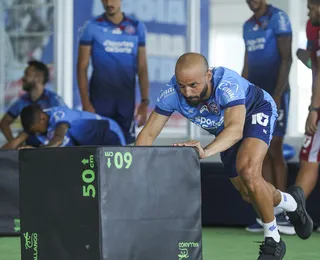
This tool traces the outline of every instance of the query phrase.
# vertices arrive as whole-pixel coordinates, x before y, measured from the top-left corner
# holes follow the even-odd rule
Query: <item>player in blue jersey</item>
[[[286,249],[284,242],[280,238],[276,221],[274,216],[273,207],[278,207],[285,210],[295,227],[297,233],[301,238],[306,239],[311,235],[313,224],[312,220],[307,213],[305,207],[305,200],[300,189],[292,188],[286,193],[276,190],[274,186],[264,180],[262,176],[262,164],[272,138],[275,123],[277,116],[277,111],[275,103],[269,94],[251,83],[233,71],[223,67],[209,69],[205,57],[196,53],[188,53],[183,55],[178,59],[175,70],[175,75],[163,90],[160,95],[156,106],[143,129],[139,134],[136,141],[136,146],[143,146],[152,145],[173,112],[177,111],[189,120],[217,137],[204,148],[198,141],[193,140],[188,142],[175,144],[177,146],[191,146],[196,148],[201,159],[220,153],[223,164],[230,176],[231,181],[246,201],[251,202],[263,221],[265,241],[260,247],[259,260],[283,259]]]
[[[145,123],[147,115],[149,88],[146,55],[146,30],[143,23],[127,16],[121,12],[121,0],[103,0],[102,3],[106,12],[90,21],[85,24],[80,35],[80,41],[77,71],[78,69],[78,82],[83,109],[87,111],[94,112],[102,116],[109,117],[117,121],[122,128],[126,136],[127,143],[133,143],[135,139],[135,121],[136,119],[139,127]],[[135,103],[135,97],[136,75],[138,75],[141,95],[141,103],[137,109],[136,116],[134,119]],[[92,61],[93,72],[89,84],[87,74],[90,57]]]
[[[122,130],[118,124],[114,120],[100,116],[91,112],[75,110],[63,107],[56,107],[43,110],[39,105],[32,105],[23,109],[21,113],[21,121],[25,132],[37,135],[39,139],[45,142],[41,147],[45,147],[70,146],[69,142],[76,146],[91,145],[119,145],[123,146],[126,145],[125,138]]]
[[[289,74],[292,61],[291,44],[292,46],[292,31],[290,21],[286,13],[266,3],[266,0],[247,0],[248,5],[254,14],[243,26],[243,36],[246,48],[244,66],[242,76],[269,93],[275,101],[278,109],[278,117],[269,150],[265,159],[263,167],[263,176],[277,188],[281,190],[286,190],[287,186],[287,168],[283,153],[283,142],[287,127],[290,95],[289,78]],[[275,209],[275,213],[277,220],[279,231],[288,234],[294,234],[294,228],[286,219],[281,209]],[[257,223],[246,228],[246,230],[254,232],[263,231],[263,227]]]
[[[22,78],[22,89],[27,92],[19,97],[8,109],[5,115],[1,120],[0,125],[1,130],[8,142],[1,148],[6,149],[13,149],[12,144],[17,143],[21,143],[21,140],[27,140],[28,145],[38,146],[40,144],[37,139],[31,136],[29,138],[25,138],[29,136],[24,132],[22,132],[14,139],[10,126],[18,117],[24,107],[33,104],[39,104],[43,108],[50,108],[56,106],[66,106],[63,100],[56,93],[45,88],[45,86],[49,79],[49,71],[46,65],[39,61],[30,61],[27,68],[25,69],[24,74]]]

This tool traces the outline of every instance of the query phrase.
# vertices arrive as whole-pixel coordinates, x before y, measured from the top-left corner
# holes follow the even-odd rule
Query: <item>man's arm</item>
[[[312,94],[311,102],[311,106],[315,108],[320,108],[320,66],[318,66],[317,69],[315,78],[313,83]],[[317,63],[320,64],[320,55],[317,59]]]
[[[244,63],[243,67],[242,74],[241,76],[246,79],[248,79],[248,54],[246,49],[244,59]]]
[[[1,149],[16,149],[20,146],[27,140],[28,136],[28,134],[24,132],[21,132],[18,136],[1,147]]]
[[[146,47],[144,46],[140,46],[138,50],[138,73],[141,96],[141,100],[145,100],[149,98],[149,86],[148,73],[147,64],[146,51]]]
[[[236,143],[242,139],[245,120],[246,114],[246,109],[244,105],[237,105],[239,106],[234,106],[226,109],[224,116],[224,128],[222,132],[214,139],[214,141],[204,148],[205,157],[208,157],[226,150]]]
[[[291,48],[292,42],[292,37],[291,35],[289,36],[279,36],[277,39],[277,44],[281,60],[278,75],[277,83],[276,88],[274,93],[274,97],[281,97],[286,88],[286,87],[288,83],[290,70],[292,62],[292,52]]]
[[[162,130],[167,121],[168,121],[169,117],[157,113],[153,111],[150,116],[146,124],[139,134],[136,140],[135,145],[138,146],[151,146],[155,140]]]
[[[6,138],[8,142],[12,141],[14,138],[12,134],[12,132],[10,126],[14,120],[14,118],[8,114],[5,114],[5,115],[0,122],[0,128],[3,134]]]
[[[62,145],[64,140],[64,138],[69,128],[69,125],[64,123],[62,123],[58,125],[55,130],[54,137],[49,141],[50,142],[46,145],[40,147],[46,148],[44,147],[58,147]]]
[[[79,48],[78,56],[77,69],[77,76],[80,95],[82,103],[83,109],[84,110],[91,112],[95,112],[93,107],[90,101],[88,93],[88,75],[87,73],[90,60],[91,52],[91,45],[80,45]]]

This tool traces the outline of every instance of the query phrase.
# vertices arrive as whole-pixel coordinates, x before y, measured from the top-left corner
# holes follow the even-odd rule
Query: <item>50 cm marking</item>
[[[91,169],[87,169],[82,172],[82,179],[84,183],[85,183],[89,185],[83,185],[83,196],[86,197],[91,197],[95,198],[96,194],[96,190],[95,187],[92,183],[94,182],[95,178],[95,172]],[[94,164],[93,155],[90,155],[90,168],[94,168]]]

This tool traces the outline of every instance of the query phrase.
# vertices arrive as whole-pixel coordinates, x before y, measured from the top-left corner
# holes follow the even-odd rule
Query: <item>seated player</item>
[[[283,259],[286,252],[285,243],[281,240],[274,214],[274,207],[282,208],[286,213],[294,226],[298,236],[303,239],[309,238],[313,228],[313,223],[305,208],[305,200],[302,190],[297,187],[290,188],[287,193],[277,190],[262,178],[262,164],[271,141],[277,114],[276,104],[268,93],[257,87],[232,70],[222,67],[218,67],[210,70],[206,59],[201,54],[193,53],[186,53],[178,59],[175,70],[175,75],[162,91],[159,97],[155,109],[150,116],[145,126],[139,134],[136,141],[136,146],[143,146],[152,145],[173,112],[177,111],[194,123],[217,137],[204,148],[199,142],[194,140],[174,145],[179,146],[190,146],[196,148],[201,159],[220,153],[223,164],[230,175],[231,181],[235,187],[246,201],[251,202],[263,222],[265,240],[260,247],[259,260]]]
[[[0,128],[2,132],[6,138],[8,142],[1,149],[15,149],[10,144],[20,143],[20,140],[25,140],[26,135],[23,131],[16,137],[14,138],[11,131],[10,126],[18,117],[24,107],[33,104],[39,104],[43,108],[49,108],[57,106],[66,106],[63,100],[56,93],[51,91],[45,87],[49,79],[49,70],[47,66],[43,63],[39,61],[28,61],[28,66],[25,70],[22,79],[22,88],[26,93],[18,98],[10,107],[0,122]],[[38,146],[40,144],[38,140],[32,136],[28,136],[30,137],[25,141],[29,145]]]
[[[41,147],[54,147],[70,145],[68,142],[72,142],[75,146],[92,145],[105,145],[122,146],[126,145],[124,136],[122,130],[114,120],[100,116],[96,114],[89,112],[69,109],[64,107],[56,107],[43,110],[39,105],[31,105],[23,109],[20,115],[23,128],[26,133],[36,135],[43,144]]]

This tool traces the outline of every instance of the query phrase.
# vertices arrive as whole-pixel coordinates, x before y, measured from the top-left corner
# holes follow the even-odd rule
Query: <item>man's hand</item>
[[[30,149],[35,148],[35,147],[28,145],[24,146],[18,147],[18,150],[25,149]]]
[[[184,146],[195,147],[197,149],[199,156],[200,159],[203,159],[207,157],[206,151],[204,149],[201,145],[200,142],[193,140],[192,141],[188,141],[186,142],[173,144],[173,146]]]
[[[278,111],[280,109],[281,103],[281,96],[279,95],[274,95],[273,98],[276,104]]]
[[[139,127],[143,126],[146,122],[147,118],[148,106],[146,104],[142,103],[138,106],[136,113],[135,118],[136,119],[138,123],[138,127]]]
[[[318,113],[317,111],[310,111],[306,123],[305,130],[307,134],[313,135],[317,130]]]
[[[83,110],[86,111],[90,112],[95,113],[95,110],[91,102],[87,102],[83,103]]]

